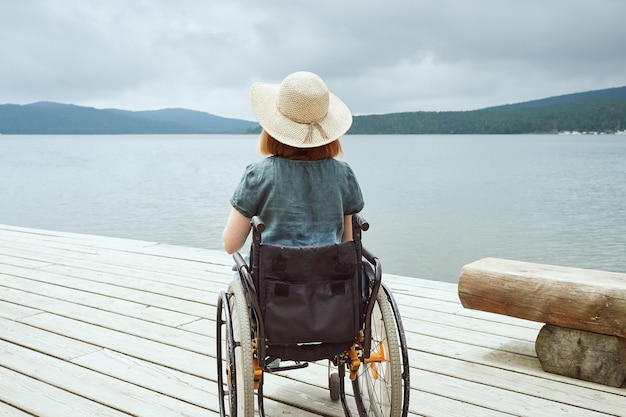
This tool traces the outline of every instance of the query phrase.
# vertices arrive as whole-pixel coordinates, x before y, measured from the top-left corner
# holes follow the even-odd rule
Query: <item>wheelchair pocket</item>
[[[358,333],[360,329],[358,317],[359,307],[359,290],[357,282],[354,278],[350,279],[291,281],[266,276],[264,282],[264,314],[265,332],[269,344],[328,343],[351,342]]]

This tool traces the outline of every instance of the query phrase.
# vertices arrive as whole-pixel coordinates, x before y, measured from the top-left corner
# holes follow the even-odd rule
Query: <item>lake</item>
[[[591,136],[525,135],[506,136],[352,135],[343,138],[344,160],[351,164],[359,179],[366,203],[363,213],[372,226],[364,235],[365,246],[379,257],[386,273],[457,283],[461,266],[486,256],[620,272],[626,272],[626,136],[601,135]],[[229,199],[247,164],[263,157],[256,151],[256,135],[7,136],[0,136],[0,224],[120,237],[221,250],[220,235],[230,208]]]

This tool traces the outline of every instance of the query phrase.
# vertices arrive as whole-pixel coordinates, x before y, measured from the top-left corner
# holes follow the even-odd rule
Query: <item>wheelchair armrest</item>
[[[265,229],[265,223],[263,220],[260,216],[253,216],[251,220],[251,224],[254,228],[255,230],[259,232],[263,232]]]
[[[235,267],[239,274],[245,288],[254,294],[256,294],[256,289],[252,277],[250,273],[249,267],[243,257],[238,251],[233,254],[233,258],[235,262]]]
[[[235,262],[236,266],[236,270],[239,271],[243,268],[247,268],[248,266],[242,255],[238,252],[233,253],[233,258]]]
[[[366,231],[369,229],[369,224],[365,218],[364,216],[359,213],[357,213],[353,215],[353,224],[356,224],[361,230]]]

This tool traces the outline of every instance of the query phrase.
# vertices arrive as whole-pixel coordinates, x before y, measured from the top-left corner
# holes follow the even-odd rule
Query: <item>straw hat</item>
[[[309,148],[322,146],[335,140],[347,132],[352,123],[352,116],[347,106],[336,96],[328,91],[327,86],[321,78],[314,73],[301,71],[290,74],[279,84],[254,83],[251,88],[251,102],[253,111],[260,125],[274,138],[284,144],[299,148]]]

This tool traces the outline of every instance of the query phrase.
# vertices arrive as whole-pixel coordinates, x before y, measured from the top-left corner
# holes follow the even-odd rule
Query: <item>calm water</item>
[[[360,181],[366,201],[364,213],[373,226],[365,235],[366,246],[381,258],[385,272],[456,283],[462,265],[488,256],[622,272],[626,272],[626,136],[346,136],[342,141],[345,152],[344,160],[352,165]],[[246,165],[262,157],[256,151],[256,136],[0,136],[0,224],[113,236],[219,249],[221,231],[230,208],[228,200]]]

